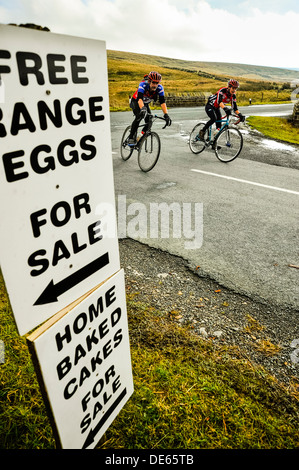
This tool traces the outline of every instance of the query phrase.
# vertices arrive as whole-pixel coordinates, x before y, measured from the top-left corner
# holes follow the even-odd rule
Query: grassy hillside
[[[155,64],[132,62],[124,59],[120,60],[108,57],[108,71],[109,81],[110,103],[111,108],[120,108],[129,106],[129,95],[132,95],[145,74],[152,70]],[[167,93],[177,94],[188,93],[200,93],[214,88],[223,84],[223,79],[216,79],[200,77],[194,72],[183,71],[176,69],[171,69],[159,66],[158,70],[162,74],[163,80],[163,85]]]
[[[164,67],[168,68],[186,70],[186,71],[208,73],[206,74],[225,76],[237,76],[244,79],[263,80],[267,81],[284,82],[291,82],[295,80],[299,80],[299,71],[286,69],[282,68],[230,63],[220,62],[186,61],[188,60],[175,59],[157,56],[142,54],[109,50],[107,52],[109,58],[113,59],[129,61],[135,63],[152,64],[152,66]]]
[[[266,67],[243,66],[235,64],[204,63],[185,61],[132,53],[127,53],[107,50],[109,84],[110,106],[112,110],[129,109],[129,96],[133,94],[144,75],[155,68],[162,74],[164,87],[167,94],[203,94],[207,96],[214,92],[232,76],[239,79],[241,87],[238,93],[238,101],[240,105],[247,105],[250,97],[253,104],[287,101],[290,99],[291,91],[288,87],[287,81],[283,84],[279,82],[265,80],[266,73],[262,69],[267,69],[268,76],[271,77],[271,70],[279,71],[284,69],[273,69]],[[252,74],[259,78],[246,77]],[[256,73],[261,69],[260,75]],[[198,68],[201,63],[203,68]]]

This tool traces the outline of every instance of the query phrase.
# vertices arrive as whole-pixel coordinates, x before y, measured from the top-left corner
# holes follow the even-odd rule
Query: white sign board
[[[105,42],[55,34],[18,27],[0,25],[0,70],[2,94],[0,106],[0,263],[18,330],[22,336],[118,271],[120,267],[117,236],[111,236],[111,221],[115,216],[115,206],[110,127],[106,47]],[[109,218],[110,234],[104,232]],[[101,216],[101,206],[106,208]]]
[[[133,392],[133,382],[128,331],[124,279],[124,272],[121,270],[104,283],[72,310],[54,323],[55,316],[27,338],[34,362],[39,369],[38,374],[42,381],[41,387],[46,393],[56,428],[56,436],[62,448],[71,449],[94,448]],[[47,323],[53,324],[47,329]]]

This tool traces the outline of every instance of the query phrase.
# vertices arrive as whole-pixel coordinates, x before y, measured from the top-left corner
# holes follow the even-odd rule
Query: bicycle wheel
[[[132,126],[128,126],[125,130],[122,137],[121,141],[120,150],[121,156],[124,161],[128,160],[131,156],[133,152],[133,148],[128,146],[127,143],[131,127]]]
[[[230,127],[225,127],[218,136],[215,141],[215,152],[217,157],[220,161],[225,163],[233,161],[240,153],[242,149],[243,143],[243,139],[242,135],[238,129]]]
[[[198,154],[202,152],[205,148],[205,142],[199,139],[199,131],[204,127],[205,123],[198,123],[192,130],[190,134],[189,145],[190,149],[194,154]],[[207,132],[205,136],[206,138],[207,134]]]
[[[151,131],[143,140],[140,145],[138,156],[138,162],[139,166],[142,171],[147,172],[154,168],[159,158],[161,145],[160,143],[160,139],[157,133]]]

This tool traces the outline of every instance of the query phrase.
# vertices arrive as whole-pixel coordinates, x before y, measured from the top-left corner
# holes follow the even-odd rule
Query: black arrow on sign
[[[58,297],[78,284],[102,268],[109,264],[109,257],[108,252],[81,268],[76,272],[72,274],[66,278],[60,281],[56,285],[52,280],[44,290],[34,304],[35,305],[42,305],[58,301]]]
[[[82,449],[85,449],[91,445],[94,441],[95,437],[98,433],[107,420],[111,415],[116,408],[120,403],[127,393],[127,389],[125,387],[118,397],[115,401],[106,412],[104,415],[96,425],[93,430],[91,429],[83,445]]]

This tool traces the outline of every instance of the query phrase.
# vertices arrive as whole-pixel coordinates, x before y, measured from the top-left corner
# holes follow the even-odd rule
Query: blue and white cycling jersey
[[[138,99],[138,95],[139,93],[143,95],[142,97],[144,104],[148,104],[152,101],[156,101],[158,97],[160,102],[165,100],[164,96],[165,97],[163,85],[159,84],[154,92],[150,90],[150,84],[144,81],[139,84],[138,90],[137,88],[136,92],[133,95],[132,99]]]

